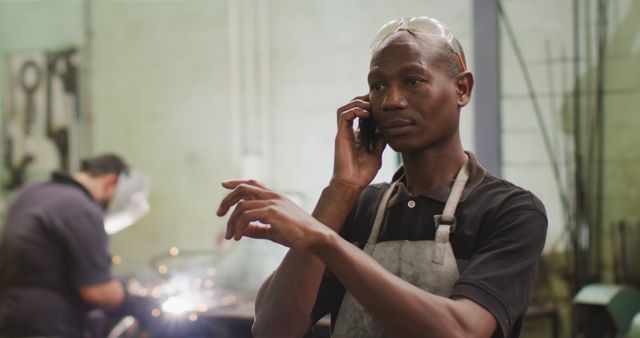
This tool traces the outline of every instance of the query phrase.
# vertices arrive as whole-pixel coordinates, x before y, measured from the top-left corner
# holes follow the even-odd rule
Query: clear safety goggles
[[[460,64],[462,71],[467,71],[465,56],[461,44],[451,31],[439,21],[425,16],[418,17],[412,17],[393,20],[385,24],[380,28],[371,45],[371,52],[375,51],[381,43],[392,34],[400,30],[406,30],[415,34],[426,34],[438,36],[444,38],[451,50],[455,55]]]

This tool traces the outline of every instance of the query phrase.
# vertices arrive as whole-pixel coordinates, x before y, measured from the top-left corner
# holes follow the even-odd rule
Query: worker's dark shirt
[[[111,281],[108,241],[103,224],[104,210],[81,185],[64,173],[54,173],[50,181],[32,184],[24,188],[17,196],[8,213],[0,244],[0,336],[18,336],[39,335],[69,338],[80,336],[88,307],[79,297],[78,288]]]
[[[506,181],[489,174],[481,167],[472,153],[469,153],[470,177],[456,211],[456,225],[450,238],[460,271],[460,277],[454,286],[451,297],[463,297],[473,300],[493,314],[497,321],[498,328],[494,337],[519,337],[524,315],[531,298],[537,262],[546,238],[547,220],[543,205],[533,194]],[[441,214],[454,181],[434,188],[419,196],[411,196],[406,188],[403,172],[401,168],[393,178],[399,181],[397,192],[392,193],[382,226],[379,241],[403,240],[434,240],[435,232],[434,215]],[[380,199],[390,184],[375,184],[364,190],[346,222],[342,231],[342,237],[362,248],[368,238]],[[344,293],[344,287],[328,270],[323,279],[312,315],[314,322],[329,312],[334,324]]]

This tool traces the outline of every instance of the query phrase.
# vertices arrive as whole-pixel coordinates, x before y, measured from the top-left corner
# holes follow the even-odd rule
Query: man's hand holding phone
[[[335,141],[334,168],[332,183],[348,184],[363,189],[371,182],[381,167],[382,161],[382,153],[386,145],[384,139],[375,134],[375,127],[371,116],[369,99],[368,95],[358,96],[337,110],[337,119],[338,129]],[[357,117],[359,121],[359,128],[354,130],[354,122]]]

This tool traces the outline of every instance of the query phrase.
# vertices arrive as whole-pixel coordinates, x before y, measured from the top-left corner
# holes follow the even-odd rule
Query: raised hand
[[[386,145],[384,139],[379,138],[374,145],[372,153],[367,153],[364,147],[360,142],[356,132],[353,128],[353,123],[356,118],[370,118],[370,107],[368,94],[356,97],[351,101],[337,110],[337,121],[338,129],[335,141],[334,168],[332,182],[357,186],[362,189],[368,185],[373,179],[380,168],[382,163],[381,159],[382,153]]]
[[[236,206],[228,220],[226,229],[225,238],[239,240],[244,236],[259,239],[267,239],[285,246],[303,250],[309,249],[315,239],[325,231],[332,231],[322,224],[285,196],[269,189],[254,180],[229,180],[221,183],[224,188],[232,190],[222,201],[217,212],[218,217],[225,215],[231,207]]]

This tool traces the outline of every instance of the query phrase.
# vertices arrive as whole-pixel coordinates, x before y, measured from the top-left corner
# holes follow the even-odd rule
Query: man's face
[[[100,188],[98,190],[96,199],[102,206],[106,208],[112,199],[114,195],[117,184],[118,176],[115,174],[106,174],[99,177],[100,182],[99,184]]]
[[[386,39],[372,55],[368,79],[370,90],[369,94],[372,116],[385,140],[395,150],[406,154],[439,146],[458,137],[459,109],[459,100],[456,78],[446,72],[434,56],[434,48],[443,48],[438,44],[418,39],[406,31],[400,31]]]

